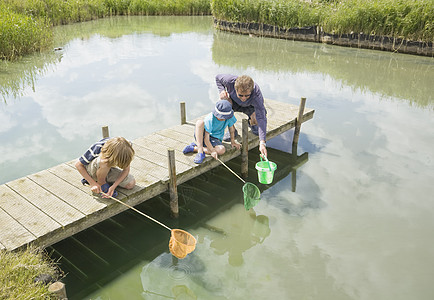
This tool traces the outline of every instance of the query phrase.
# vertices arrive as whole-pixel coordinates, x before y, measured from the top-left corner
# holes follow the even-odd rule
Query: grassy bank
[[[421,41],[430,42],[434,41],[434,0],[278,0],[73,0],[4,0],[0,5],[0,59],[13,59],[22,55],[43,49],[51,46],[52,34],[49,25],[57,25],[84,21],[114,15],[208,15],[212,13],[215,18],[223,20],[250,23],[259,23],[288,28],[318,25],[323,27],[325,32],[340,34],[355,32],[362,32],[368,34],[383,35]]]
[[[16,253],[0,250],[0,299],[55,299],[48,291],[48,286],[44,284],[34,282],[34,279],[42,274],[48,274],[54,277],[56,271],[55,266],[45,260],[42,253],[29,250],[22,252]]]
[[[0,59],[7,59],[12,60],[20,56],[37,51],[43,50],[49,46],[52,39],[52,33],[49,22],[41,18],[35,18],[15,12],[7,8],[5,4],[1,3],[0,6]]]
[[[325,32],[340,34],[355,32],[362,32],[366,34],[384,35],[422,41],[430,42],[434,41],[434,1],[430,0],[343,0],[339,1],[329,0],[314,0],[310,1],[292,0],[212,0],[212,14],[217,19],[247,23],[260,23],[287,28],[317,25],[322,26]]]
[[[52,46],[52,33],[51,26],[85,21],[115,15],[211,15],[210,0],[73,0],[3,0],[0,6],[0,59],[6,59],[11,60],[31,52],[40,51]]]

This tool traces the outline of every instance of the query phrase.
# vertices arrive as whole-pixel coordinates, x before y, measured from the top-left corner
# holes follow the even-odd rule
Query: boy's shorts
[[[100,161],[100,157],[97,157],[97,158],[91,161],[86,167],[86,169],[89,175],[96,181],[97,179],[96,173],[99,167]],[[106,180],[109,184],[113,184],[121,174],[122,170],[116,167],[112,167],[108,173],[106,179]],[[134,176],[129,173],[124,179],[118,186],[123,187],[127,186],[130,182],[134,180]]]
[[[250,119],[250,117],[255,111],[254,105],[253,107],[252,105],[246,106],[240,106],[239,104],[232,100],[232,107],[235,113],[236,112],[241,112],[246,114]]]
[[[218,145],[223,145],[222,141],[217,138],[213,137],[210,134],[209,139],[209,140],[212,146],[214,147]],[[203,143],[203,147],[207,147],[205,143],[205,132],[204,130]],[[195,134],[194,133],[194,137],[197,142],[197,140]]]

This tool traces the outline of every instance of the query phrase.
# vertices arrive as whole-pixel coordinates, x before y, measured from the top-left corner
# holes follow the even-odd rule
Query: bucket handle
[[[270,163],[267,157],[265,155],[264,158],[265,156],[265,160],[268,164],[268,167],[270,171],[271,173],[272,171],[272,167],[271,169]],[[261,160],[262,162],[263,160],[262,155],[259,155]]]

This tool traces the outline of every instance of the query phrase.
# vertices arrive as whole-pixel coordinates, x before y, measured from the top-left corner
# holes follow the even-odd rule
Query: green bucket
[[[274,172],[277,168],[277,164],[273,162],[269,161],[263,161],[261,156],[261,161],[256,163],[255,169],[256,168],[258,172],[258,179],[260,183],[264,184],[268,184],[272,183],[274,174]],[[270,170],[271,167],[271,172]]]

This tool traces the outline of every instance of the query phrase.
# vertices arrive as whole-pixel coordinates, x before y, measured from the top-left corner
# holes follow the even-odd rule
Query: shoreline
[[[430,42],[415,41],[385,36],[372,35],[361,33],[340,34],[340,35],[324,32],[320,26],[313,26],[297,28],[281,28],[277,26],[255,23],[248,23],[232,22],[213,18],[214,27],[220,30],[241,34],[265,37],[270,37],[298,41],[304,41],[322,43],[347,47],[368,49],[423,56],[430,57],[434,57],[434,44]]]

